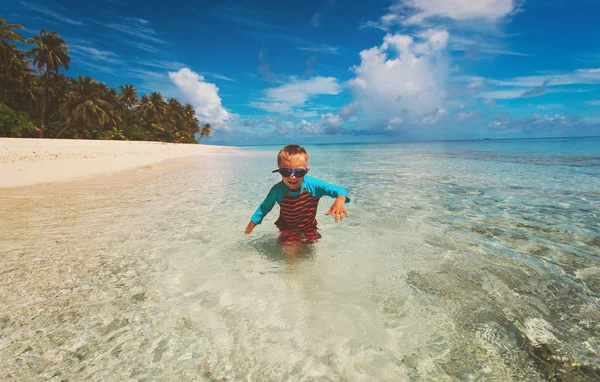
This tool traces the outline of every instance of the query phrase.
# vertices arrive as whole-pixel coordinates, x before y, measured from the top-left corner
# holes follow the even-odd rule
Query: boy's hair
[[[304,157],[305,160],[308,164],[308,154],[306,150],[302,147],[293,143],[292,145],[288,145],[284,147],[279,151],[278,156],[278,166],[282,160],[294,157],[300,156]]]

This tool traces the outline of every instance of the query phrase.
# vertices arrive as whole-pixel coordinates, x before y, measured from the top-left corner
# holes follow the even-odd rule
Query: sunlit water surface
[[[178,160],[117,174],[63,183],[0,190],[0,375],[19,379],[158,380],[499,380],[591,380],[600,378],[600,139],[572,139],[401,144],[309,146],[311,175],[347,188],[353,200],[348,206],[349,219],[337,224],[324,215],[333,199],[322,198],[318,217],[323,239],[302,251],[297,262],[286,261],[277,244],[276,207],[249,237],[243,234],[244,225],[279,176],[271,173],[279,147],[245,148],[239,154]]]

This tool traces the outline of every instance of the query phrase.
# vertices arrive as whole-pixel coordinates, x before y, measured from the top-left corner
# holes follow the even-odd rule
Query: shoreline
[[[20,138],[0,138],[0,189],[27,186],[38,184],[71,180],[96,175],[107,174],[158,163],[170,159],[196,156],[213,155],[217,153],[238,152],[238,148],[227,146],[215,146],[144,141],[88,140],[21,138]]]

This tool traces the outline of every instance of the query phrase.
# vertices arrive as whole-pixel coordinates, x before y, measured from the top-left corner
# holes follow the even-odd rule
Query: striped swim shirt
[[[257,224],[261,224],[263,219],[272,209],[275,204],[279,204],[280,210],[280,214],[275,224],[280,230],[286,230],[297,229],[304,230],[317,227],[317,223],[316,216],[318,204],[321,197],[326,196],[336,198],[343,194],[346,198],[346,203],[349,203],[350,199],[345,189],[335,185],[327,183],[319,179],[306,176],[303,179],[302,187],[297,191],[291,191],[282,181],[273,186],[266,197],[251,217],[251,221]]]

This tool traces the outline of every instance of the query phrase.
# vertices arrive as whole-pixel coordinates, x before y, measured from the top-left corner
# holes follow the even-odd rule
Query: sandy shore
[[[16,187],[58,181],[63,181],[93,175],[130,169],[159,162],[173,158],[204,155],[209,155],[217,152],[222,153],[227,151],[236,152],[235,148],[230,147],[186,144],[176,144],[156,142],[122,141],[88,140],[27,139],[11,138],[0,138],[0,188]]]

